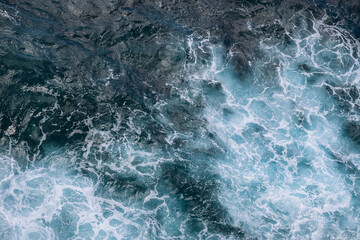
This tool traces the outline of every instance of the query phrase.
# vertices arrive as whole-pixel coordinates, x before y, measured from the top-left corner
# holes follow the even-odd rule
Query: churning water
[[[153,1],[110,1],[106,3],[86,1],[9,1],[0,1],[0,143],[0,239],[360,239],[360,77],[359,6],[356,2],[318,1],[301,3],[296,1],[226,1],[219,3],[211,1],[181,2]]]

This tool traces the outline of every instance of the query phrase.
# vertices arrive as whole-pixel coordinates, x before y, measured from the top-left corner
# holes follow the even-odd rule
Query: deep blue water
[[[0,8],[0,239],[267,239],[360,239],[360,19],[360,4],[356,1],[264,1],[145,1],[136,0],[103,2],[81,0],[55,1],[1,0]]]

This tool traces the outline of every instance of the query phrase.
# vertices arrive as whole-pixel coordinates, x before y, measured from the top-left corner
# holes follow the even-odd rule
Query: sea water
[[[251,70],[246,74],[239,74],[232,61],[238,53],[236,47],[228,49],[212,33],[201,30],[192,32],[180,38],[174,37],[159,50],[157,70],[166,73],[167,79],[163,84],[167,91],[151,100],[143,95],[143,106],[132,99],[120,100],[118,105],[100,94],[94,101],[102,102],[105,110],[88,116],[87,109],[70,109],[64,125],[60,117],[65,116],[67,109],[56,100],[62,93],[38,86],[24,86],[23,92],[32,91],[51,96],[40,114],[34,110],[30,117],[38,115],[39,121],[28,129],[29,142],[35,142],[32,154],[14,154],[14,146],[22,141],[13,137],[17,130],[16,124],[7,124],[5,134],[10,140],[3,149],[0,159],[0,239],[288,239],[360,239],[359,164],[359,103],[359,41],[348,30],[329,22],[326,14],[319,18],[304,10],[287,19],[275,22],[283,32],[282,38],[269,37],[261,33],[261,26],[247,22],[248,30],[259,35],[257,51],[247,63]],[[118,91],[122,88],[116,81],[122,78],[122,73],[108,68],[102,81]],[[63,145],[59,143],[61,138],[50,138],[58,131],[56,126],[70,129]],[[0,10],[1,17],[16,21],[7,11]],[[106,91],[97,82],[93,91]],[[59,123],[53,122],[51,113],[59,117]],[[80,98],[87,98],[86,91]]]

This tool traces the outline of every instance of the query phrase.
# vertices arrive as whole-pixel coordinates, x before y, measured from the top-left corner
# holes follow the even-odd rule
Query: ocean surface
[[[0,240],[99,239],[186,239],[360,239],[360,2],[356,0],[181,0],[63,0],[0,0]]]

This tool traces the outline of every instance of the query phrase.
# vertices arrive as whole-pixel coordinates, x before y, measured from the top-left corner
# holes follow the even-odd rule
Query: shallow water
[[[360,154],[359,83],[360,77],[357,2],[316,1],[312,2],[280,1],[226,1],[222,4],[210,1],[185,2],[147,1],[101,2],[79,1],[50,2],[38,0],[33,2],[21,1],[1,1],[0,6],[1,38],[0,53],[0,160],[0,239],[360,239],[360,205],[359,198]]]

